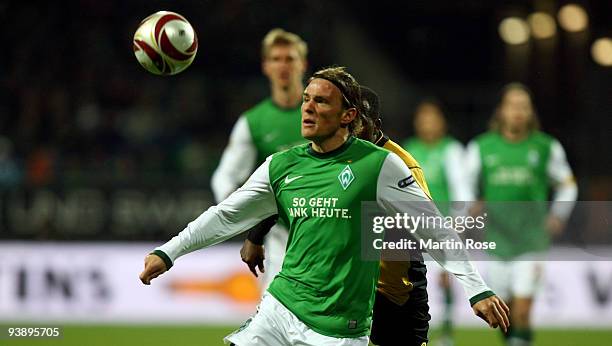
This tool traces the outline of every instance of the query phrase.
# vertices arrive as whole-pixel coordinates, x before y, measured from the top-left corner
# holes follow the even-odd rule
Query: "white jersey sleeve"
[[[165,244],[155,249],[163,252],[174,262],[179,257],[193,251],[219,243],[247,230],[265,218],[278,213],[274,195],[269,180],[269,165],[271,158],[270,156],[251,176],[245,184],[216,206],[212,206],[193,221],[189,223],[185,229]]]
[[[245,116],[241,116],[235,124],[230,137],[229,142],[222,155],[219,165],[212,176],[211,183],[212,189],[216,202],[218,203],[225,199],[245,181],[254,170],[257,158],[257,150],[253,143],[247,120]]]
[[[563,220],[567,220],[570,215],[577,198],[578,191],[573,174],[566,157],[565,151],[558,141],[554,140],[551,145],[551,151],[549,161],[547,167],[547,174],[549,179],[553,186],[554,192],[553,200],[554,202],[551,208],[551,213]]]
[[[449,185],[450,199],[452,201],[473,201],[472,189],[469,185],[466,173],[462,163],[465,156],[465,151],[462,145],[458,142],[449,143],[444,155],[444,161],[446,176]]]
[[[389,214],[404,213],[411,215],[429,215],[433,213],[437,216],[441,216],[434,203],[429,200],[418,184],[414,183],[408,185],[400,183],[411,176],[411,172],[397,154],[389,153],[383,164],[377,181],[377,204]],[[490,291],[477,270],[469,260],[467,251],[463,249],[442,249],[438,250],[430,249],[427,253],[447,271],[453,274],[462,285],[468,297],[472,298],[482,293]],[[426,241],[430,239],[437,242],[449,241],[461,241],[454,229],[443,227],[435,229],[429,228],[418,228],[414,235],[417,241],[422,240]]]

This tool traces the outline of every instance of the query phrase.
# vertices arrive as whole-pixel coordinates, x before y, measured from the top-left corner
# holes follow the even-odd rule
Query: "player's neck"
[[[300,103],[302,99],[303,88],[303,84],[301,82],[284,88],[282,87],[272,87],[272,93],[271,97],[273,102],[279,107],[282,108],[289,109],[297,107]]]
[[[507,140],[511,142],[519,142],[527,138],[530,132],[526,129],[514,129],[507,127],[505,127],[501,129],[501,135]]]
[[[323,139],[312,140],[312,148],[315,152],[322,153],[326,153],[334,150],[338,148],[344,144],[348,140],[349,136],[349,131],[345,128],[341,128],[331,136]]]

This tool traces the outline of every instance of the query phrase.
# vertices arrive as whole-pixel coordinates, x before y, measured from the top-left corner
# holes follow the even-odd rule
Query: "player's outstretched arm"
[[[166,263],[166,270],[170,268],[177,258],[193,251],[216,244],[243,232],[265,218],[278,213],[274,196],[269,180],[269,165],[271,158],[268,158],[253,174],[242,187],[233,193],[225,200],[218,205],[210,208],[193,221],[189,223],[185,229],[166,243],[155,249],[154,253]],[[150,279],[148,274],[155,275],[156,271],[146,271],[145,279]]]
[[[397,214],[419,216],[426,218],[433,217],[442,217],[434,203],[428,198],[411,176],[411,172],[396,154],[390,153],[383,164],[379,176],[377,184],[377,199],[378,205],[391,215]],[[466,250],[459,247],[451,248],[445,247],[427,249],[428,254],[447,271],[453,274],[461,282],[469,297],[474,297],[490,290],[486,285],[470,261]],[[417,241],[448,242],[454,243],[461,241],[456,231],[439,223],[435,222],[429,227],[418,227],[411,231]]]
[[[469,255],[465,249],[461,248],[449,249],[438,249],[432,248],[427,251],[443,268],[454,275],[462,285],[470,301],[471,305],[475,306],[475,312],[492,326],[497,327],[507,328],[508,322],[507,307],[489,288],[469,259]],[[390,153],[384,163],[380,172],[378,181],[377,198],[378,205],[389,213],[406,213],[412,215],[436,216],[441,217],[434,203],[429,200],[417,184],[411,183],[415,180],[410,178],[412,174],[397,155]],[[441,242],[448,241],[457,242],[461,240],[453,229],[443,226],[435,229],[420,227],[413,234],[417,240],[431,240]]]
[[[471,306],[475,314],[489,324],[490,328],[495,328],[499,327],[506,333],[510,324],[509,319],[509,308],[503,300],[495,295],[494,295],[478,301]]]

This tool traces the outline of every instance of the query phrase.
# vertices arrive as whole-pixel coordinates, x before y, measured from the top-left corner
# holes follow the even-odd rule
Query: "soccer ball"
[[[198,46],[198,42],[196,34],[190,23],[182,16],[176,13],[167,11],[159,11],[145,18],[140,24],[134,35],[133,42],[133,48],[137,61],[148,71],[157,75],[174,75],[186,69],[194,61]]]

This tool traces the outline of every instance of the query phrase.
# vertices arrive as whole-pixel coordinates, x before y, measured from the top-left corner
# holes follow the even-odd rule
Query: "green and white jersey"
[[[277,214],[289,227],[290,233],[282,269],[270,285],[269,292],[307,325],[318,333],[334,337],[357,337],[369,334],[371,318],[379,267],[378,261],[365,261],[361,259],[361,202],[374,201],[389,214],[404,212],[414,214],[415,210],[407,210],[407,201],[431,202],[412,177],[411,172],[399,156],[368,142],[350,137],[343,145],[334,151],[323,154],[314,152],[309,144],[301,145],[271,156],[259,167],[243,186],[218,205],[210,208],[187,226],[181,233],[159,248],[173,262],[179,257],[194,250],[218,243],[246,230],[270,215]],[[470,261],[458,261],[460,250],[440,249],[428,251],[445,269],[454,274],[463,285],[469,298],[480,297],[491,293]],[[438,230],[420,229],[414,234],[417,239],[441,241],[459,238],[453,229],[444,228]]]
[[[464,171],[461,167],[464,156],[464,149],[461,143],[452,137],[446,136],[435,143],[431,144],[425,142],[418,138],[411,138],[405,141],[402,146],[414,156],[420,163],[427,178],[427,183],[431,194],[434,201],[469,201],[473,199],[469,189],[465,182]]]
[[[278,107],[271,98],[267,98],[243,114],[234,125],[228,144],[224,151],[219,164],[213,175],[211,185],[216,201],[220,202],[236,190],[265,159],[272,154],[306,142],[301,135],[301,114],[299,106],[288,109]]]
[[[547,203],[549,190],[551,186],[556,188],[555,201],[576,201],[577,191],[572,172],[561,144],[552,137],[536,130],[521,142],[509,142],[497,132],[487,132],[477,137],[469,144],[467,152],[467,167],[470,185],[474,191],[479,190],[480,194],[487,203],[488,220],[486,232],[489,240],[496,241],[497,249],[492,253],[503,258],[511,258],[525,253],[541,251],[548,248],[549,238],[544,226],[548,208]],[[573,203],[557,203],[551,211],[562,219],[568,219]],[[508,201],[525,202],[529,203],[495,203]]]

